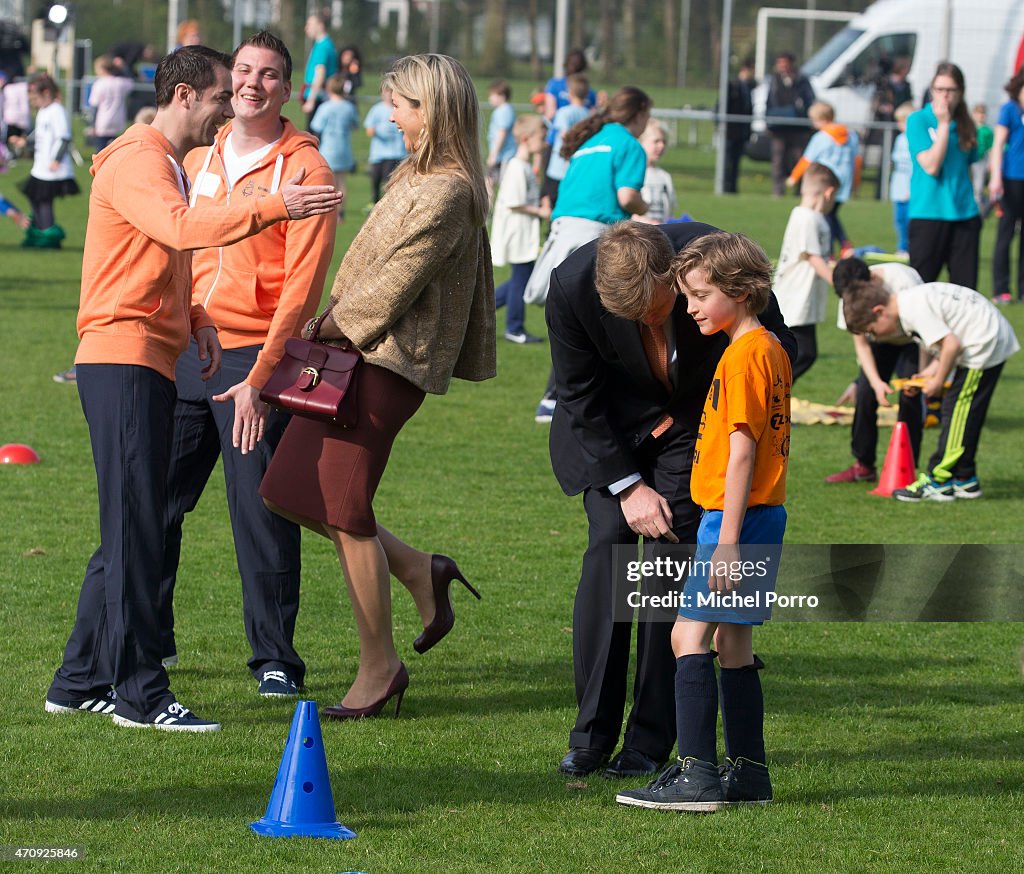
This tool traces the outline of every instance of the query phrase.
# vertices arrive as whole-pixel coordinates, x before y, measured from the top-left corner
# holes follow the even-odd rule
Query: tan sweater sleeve
[[[463,238],[470,211],[469,192],[464,183],[452,177],[442,177],[411,191],[411,198],[381,203],[377,208],[388,207],[376,234],[349,250],[337,275],[331,297],[333,307],[329,321],[358,347],[365,348],[397,322],[439,271]],[[325,324],[324,337],[331,338],[338,334]]]

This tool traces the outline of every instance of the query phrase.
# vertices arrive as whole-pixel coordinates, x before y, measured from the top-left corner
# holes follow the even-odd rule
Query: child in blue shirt
[[[569,160],[560,154],[564,135],[574,125],[588,117],[592,113],[585,103],[590,90],[588,78],[581,74],[572,74],[566,78],[570,104],[557,108],[550,124],[554,137],[554,142],[545,172],[540,196],[548,209],[553,209],[556,204],[559,186],[569,166]]]
[[[796,185],[803,173],[811,163],[820,163],[834,172],[840,184],[832,207],[826,218],[831,234],[830,250],[839,247],[841,258],[852,253],[852,246],[838,217],[839,207],[851,197],[853,190],[859,183],[861,164],[858,135],[844,125],[835,123],[833,106],[820,101],[812,104],[808,111],[808,116],[816,130],[799,161],[786,181],[787,186]]]
[[[352,133],[359,125],[358,113],[354,105],[345,98],[345,75],[337,72],[326,82],[330,99],[317,108],[310,123],[310,130],[320,138],[320,151],[334,173],[336,188],[344,194],[346,173],[354,172],[356,165],[352,149]],[[338,221],[344,221],[344,205],[338,212]]]
[[[900,131],[893,144],[889,194],[893,207],[893,216],[897,239],[897,255],[906,257],[909,249],[909,205],[912,162],[906,130],[907,118],[914,112],[912,103],[908,102],[895,109],[894,118]]]
[[[487,136],[488,150],[486,165],[488,179],[495,187],[499,181],[503,164],[515,154],[517,146],[512,130],[516,117],[515,112],[510,103],[511,95],[510,85],[503,80],[497,80],[489,86],[488,100],[493,109],[490,119]]]
[[[996,242],[992,257],[992,297],[998,304],[1012,302],[1011,285],[1010,249],[1020,227],[1019,245],[1024,245],[1024,101],[1024,68],[1021,68],[1004,86],[1009,100],[1000,107],[994,132],[994,143],[990,153],[991,174],[989,182],[990,197],[1001,206]],[[1024,257],[1018,256],[1016,272],[1018,300],[1024,301]]]
[[[385,87],[381,93],[381,100],[370,109],[364,121],[364,128],[370,140],[369,163],[369,171],[371,180],[373,203],[379,202],[382,187],[386,185],[388,180],[400,161],[407,155],[401,132],[390,118],[393,111],[392,90]]]

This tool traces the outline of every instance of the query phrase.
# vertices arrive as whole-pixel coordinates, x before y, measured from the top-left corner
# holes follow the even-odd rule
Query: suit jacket
[[[643,468],[636,451],[666,413],[684,429],[684,439],[693,439],[716,366],[729,341],[723,333],[704,337],[687,311],[686,298],[680,296],[672,312],[677,352],[674,389],[670,394],[652,372],[641,342],[639,324],[611,314],[602,306],[593,282],[597,244],[595,240],[575,252],[553,272],[545,311],[558,397],[550,431],[550,453],[554,474],[566,494],[575,495],[587,488],[605,487]],[[776,334],[792,360],[796,353],[796,340],[785,324],[773,293],[766,310],[758,316],[766,328]],[[677,252],[691,240],[718,229],[702,223],[680,223],[661,226]]]

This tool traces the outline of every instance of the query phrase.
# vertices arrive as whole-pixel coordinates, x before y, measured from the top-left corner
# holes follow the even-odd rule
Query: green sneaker
[[[943,483],[938,482],[926,474],[922,474],[919,479],[905,488],[892,491],[892,497],[899,501],[908,502],[934,501],[939,502],[951,502],[955,500],[953,485],[951,481]]]

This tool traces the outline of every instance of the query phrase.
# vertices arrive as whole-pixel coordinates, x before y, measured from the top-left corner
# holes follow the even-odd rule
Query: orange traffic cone
[[[873,495],[891,497],[894,490],[905,488],[917,478],[906,422],[897,422],[893,430],[879,482],[877,487],[869,492]]]

